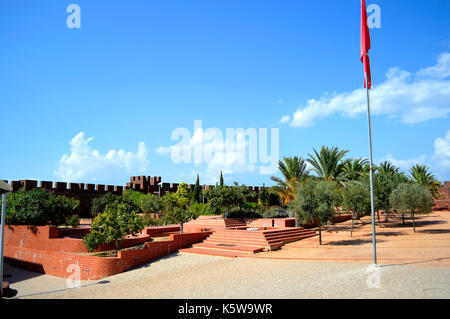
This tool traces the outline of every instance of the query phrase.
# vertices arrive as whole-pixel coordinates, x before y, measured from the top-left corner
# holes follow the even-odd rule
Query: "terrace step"
[[[256,247],[263,247],[268,245],[268,242],[266,241],[245,241],[236,239],[234,240],[213,239],[212,239],[208,240],[203,241],[206,243],[217,244],[224,243],[236,245],[242,245]]]
[[[236,251],[248,253],[255,253],[263,251],[266,248],[262,246],[257,247],[253,246],[250,246],[238,245],[227,243],[212,243],[205,242],[201,243],[195,244],[192,246],[195,248],[208,248],[220,250],[232,251]]]
[[[237,252],[221,250],[204,248],[199,248],[191,247],[193,248],[180,249],[179,252],[183,253],[187,253],[198,254],[216,256],[225,257],[229,257],[233,258],[241,256],[248,255],[248,253]]]

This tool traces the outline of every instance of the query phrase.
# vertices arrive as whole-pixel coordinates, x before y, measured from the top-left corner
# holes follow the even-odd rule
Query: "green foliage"
[[[191,203],[191,205],[187,208],[190,210],[197,216],[204,215],[216,215],[215,211],[211,209],[210,205],[198,203],[194,202],[195,203]]]
[[[207,190],[205,194],[209,206],[216,212],[219,208],[223,208],[227,210],[234,207],[238,208],[239,212],[243,210],[251,199],[256,197],[256,193],[248,187],[244,185],[239,186],[236,182],[234,187],[217,187]]]
[[[262,211],[263,218],[286,218],[291,217],[287,211],[278,209],[279,208],[271,207],[273,208],[269,208]]]
[[[431,172],[428,166],[424,165],[413,165],[409,170],[411,175],[411,179],[415,182],[427,188],[431,193],[434,198],[440,198],[440,184]]]
[[[258,204],[262,206],[263,207],[268,207],[270,204],[270,196],[268,188],[267,188],[264,183],[263,185],[260,189],[258,196]]]
[[[142,217],[143,222],[144,226],[160,226],[164,225],[166,221],[164,216],[159,218],[154,218],[153,214],[148,213],[144,213],[144,214]]]
[[[188,186],[186,183],[182,183],[178,185],[177,190],[175,194],[176,198],[177,198],[178,204],[181,207],[187,207],[188,203],[189,204],[191,196],[189,191]]]
[[[388,161],[383,161],[385,162],[381,162],[377,168],[377,172],[384,175],[389,176],[395,175],[396,174],[400,174],[399,172],[399,168],[392,164],[392,162]]]
[[[220,179],[220,184],[219,184],[221,187],[225,185],[224,182],[222,171],[221,169],[220,174],[220,176],[219,181]]]
[[[199,175],[197,173],[197,177],[196,182],[194,188],[192,192],[192,195],[191,202],[196,203],[200,203],[201,193],[201,191],[199,179]]]
[[[393,176],[395,175],[390,175],[386,173],[375,173],[373,181],[374,186],[375,204],[376,208],[383,210],[387,215],[392,207],[390,202],[389,197],[392,192],[398,184],[398,179]],[[368,177],[364,182],[369,185],[370,181]]]
[[[179,223],[181,227],[180,228],[180,232],[183,232],[183,224],[187,222],[192,219],[194,219],[198,217],[197,211],[187,206],[186,197],[176,193],[169,193],[163,197],[165,213],[165,218],[168,223]]]
[[[164,209],[163,200],[159,196],[152,194],[147,194],[142,197],[140,201],[140,210],[144,213],[155,213],[162,214],[162,213]]]
[[[308,154],[309,158],[307,161],[312,165],[312,169],[318,176],[320,178],[325,180],[336,181],[341,184],[344,184],[348,179],[349,172],[346,171],[345,168],[351,160],[347,159],[343,159],[348,152],[347,150],[339,150],[338,147],[330,147],[322,146],[320,152],[317,152],[313,147],[314,155]]]
[[[335,207],[338,197],[337,187],[336,183],[329,181],[323,181],[317,182],[313,180],[310,180],[305,183],[299,185],[297,190],[296,199],[290,203],[289,208],[295,213],[297,224],[311,223],[317,221],[319,224],[319,236],[320,244],[322,243],[321,236],[321,226],[326,224],[329,221],[333,219],[335,212]]]
[[[430,213],[433,205],[433,199],[430,191],[425,187],[419,184],[402,183],[393,191],[390,197],[390,200],[394,209],[401,212],[411,212],[423,214]]]
[[[7,195],[6,223],[13,225],[33,225],[40,226],[48,224],[57,225],[61,225],[65,223],[67,218],[78,212],[79,206],[79,201],[74,199],[63,196],[56,196],[52,193],[46,190],[37,188],[29,191],[21,191]]]
[[[69,217],[68,217],[65,222],[65,225],[70,226],[73,228],[75,228],[79,226],[80,222],[80,217],[77,215],[73,215]]]
[[[84,237],[83,242],[89,251],[96,249],[100,245],[109,243],[115,241],[117,250],[120,250],[119,241],[124,239],[127,235],[135,235],[141,231],[144,227],[143,220],[137,213],[134,206],[127,202],[116,201],[113,203],[106,206],[105,212],[100,214],[95,217],[91,226],[91,233]]]
[[[371,204],[370,185],[367,183],[352,183],[342,190],[341,194],[342,198],[342,207],[348,212],[352,213],[355,217],[359,215],[371,215]]]
[[[90,212],[93,217],[95,217],[99,214],[103,213],[104,212],[107,205],[111,204],[117,200],[120,197],[109,192],[99,197],[93,199]]]
[[[128,203],[129,205],[133,207],[133,210],[139,213],[142,213],[141,208],[141,204],[142,200],[146,197],[146,194],[141,193],[141,192],[130,189],[123,191],[123,195],[119,197],[119,201],[124,203]]]
[[[370,167],[369,162],[367,159],[363,158],[358,158],[360,159],[354,159],[347,161],[344,165],[343,169],[346,174],[346,178],[349,180],[355,180],[353,181],[360,180],[362,176],[367,176],[370,172]]]
[[[286,205],[295,198],[297,184],[305,181],[309,176],[309,171],[307,167],[306,163],[304,159],[298,156],[292,157],[283,157],[283,161],[279,161],[278,166],[283,178],[273,176],[270,178],[278,184],[271,189],[277,193],[282,200],[284,205]]]

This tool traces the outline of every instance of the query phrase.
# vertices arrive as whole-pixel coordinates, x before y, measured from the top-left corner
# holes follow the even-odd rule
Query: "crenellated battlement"
[[[72,183],[56,181],[21,180],[9,182],[14,193],[22,189],[28,191],[37,188],[48,190],[58,195],[62,195],[78,199],[80,202],[80,217],[90,217],[90,208],[92,204],[92,199],[98,197],[107,193],[111,193],[117,195],[122,195],[124,190],[130,189],[147,194],[149,193],[162,196],[168,193],[172,193],[177,191],[179,183],[172,183],[162,182],[161,176],[132,176],[126,186],[83,183]],[[202,190],[208,190],[215,187],[214,185],[201,185]],[[260,187],[255,187],[249,186],[249,188],[259,194]],[[195,186],[194,184],[188,184],[188,189],[193,190]]]

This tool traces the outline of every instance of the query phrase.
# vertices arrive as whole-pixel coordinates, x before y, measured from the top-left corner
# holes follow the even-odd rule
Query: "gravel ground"
[[[428,298],[450,298],[450,269],[446,268],[413,266],[409,265],[384,265],[379,267],[380,275],[380,288],[369,288],[366,282],[369,275],[367,271],[368,264],[316,261],[245,258],[230,258],[176,253],[121,274],[95,281],[83,281],[80,288],[67,289],[66,279],[30,272],[7,265],[5,271],[12,288],[18,291],[16,298],[179,298],[216,298],[220,299],[233,298],[241,299],[254,298]]]

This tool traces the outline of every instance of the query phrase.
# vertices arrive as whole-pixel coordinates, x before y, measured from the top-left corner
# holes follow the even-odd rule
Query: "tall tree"
[[[221,169],[220,174],[220,184],[219,184],[221,187],[224,186],[224,181],[222,171]]]
[[[346,150],[339,150],[338,147],[330,147],[322,146],[319,154],[313,147],[314,155],[308,154],[309,158],[307,162],[311,164],[313,168],[311,169],[322,179],[331,181],[335,181],[341,184],[345,184],[348,179],[349,172],[346,172],[344,168],[350,160],[348,159],[344,159],[345,155],[349,152]]]
[[[399,173],[399,168],[395,166],[392,162],[386,160],[386,161],[380,163],[377,168],[377,172],[388,176],[393,175]]]
[[[277,182],[277,185],[272,188],[281,198],[284,205],[286,205],[295,198],[296,190],[298,183],[302,183],[308,178],[309,174],[309,170],[307,169],[307,165],[304,159],[298,156],[292,157],[283,157],[283,161],[279,161],[279,169],[282,175],[283,175],[283,179],[275,176],[271,176],[271,180]]]
[[[197,174],[197,177],[195,185],[192,192],[192,199],[191,201],[196,203],[200,203],[200,197],[201,193],[200,186],[199,178],[199,174]]]
[[[440,184],[433,175],[430,171],[429,167],[425,165],[414,165],[408,170],[411,175],[411,179],[415,182],[427,188],[431,193],[434,198],[440,198],[440,194],[439,190],[440,188]]]
[[[343,167],[344,172],[347,174],[347,179],[352,180],[358,180],[363,176],[365,176],[369,174],[370,170],[369,162],[367,159],[363,158],[360,158],[356,159],[352,159],[345,163]]]

